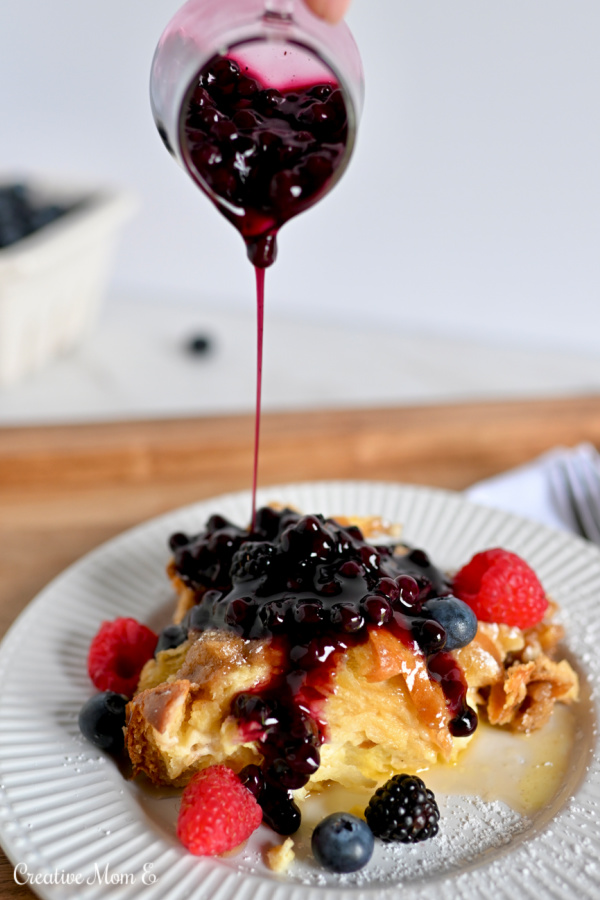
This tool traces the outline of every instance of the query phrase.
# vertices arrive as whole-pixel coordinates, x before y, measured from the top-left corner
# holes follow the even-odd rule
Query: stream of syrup
[[[255,424],[252,490],[252,509],[251,518],[252,528],[254,532],[256,521],[256,498],[258,478],[258,469],[260,437],[263,357],[264,315],[264,296],[265,268],[255,267],[257,303],[257,359]]]
[[[333,76],[326,82],[291,86],[281,90],[268,86],[246,66],[230,55],[213,57],[199,73],[183,114],[184,128],[184,155],[190,174],[242,236],[256,273],[257,331],[257,371],[252,498],[252,528],[255,524],[261,411],[264,310],[264,270],[276,259],[278,231],[286,221],[310,207],[328,191],[345,156],[348,138],[348,114],[343,94]]]

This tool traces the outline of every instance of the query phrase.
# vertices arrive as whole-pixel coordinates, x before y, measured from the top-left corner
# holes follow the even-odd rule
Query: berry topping
[[[371,857],[374,849],[374,839],[372,831],[363,820],[347,813],[334,813],[321,821],[312,834],[312,851],[317,862],[327,870],[338,873],[347,873],[356,871],[364,867]]]
[[[109,690],[131,697],[136,689],[141,671],[144,665],[153,655],[157,642],[157,635],[144,625],[131,618],[119,618],[111,622],[103,622],[98,632],[91,643],[88,655],[88,674],[97,689],[103,691]]]
[[[263,809],[265,822],[282,834],[292,834],[299,826],[300,814],[290,792],[305,786],[320,764],[320,748],[326,736],[327,724],[323,717],[323,703],[334,690],[337,665],[349,647],[369,641],[375,633],[388,632],[412,654],[416,644],[425,658],[430,679],[442,687],[452,734],[471,734],[478,722],[466,705],[467,684],[458,664],[448,652],[446,626],[424,605],[438,597],[440,605],[460,602],[448,597],[450,584],[423,552],[368,544],[357,526],[342,526],[333,519],[265,507],[257,510],[252,528],[241,529],[218,515],[210,518],[204,531],[195,536],[176,532],[170,540],[176,574],[195,594],[196,604],[188,611],[182,624],[185,631],[230,630],[245,639],[268,639],[277,659],[271,679],[254,692],[242,692],[232,703],[231,712],[244,742],[256,742],[262,758],[260,766],[242,774]]]
[[[260,826],[262,819],[262,811],[250,790],[246,788],[232,770],[223,765],[215,765],[197,773],[184,790],[177,825],[177,836],[186,848],[195,855],[217,855],[233,849],[246,840]]]
[[[464,602],[452,596],[441,598],[435,598],[427,601],[423,608],[422,613],[441,625],[446,634],[444,648],[448,651],[459,649],[469,644],[475,637],[477,630],[477,617],[471,608]]]
[[[80,712],[78,721],[80,730],[84,737],[98,748],[113,754],[118,754],[124,747],[124,736],[123,729],[125,725],[127,697],[111,691],[105,691],[94,696],[85,703]]]
[[[493,548],[477,554],[456,575],[453,582],[453,592],[472,609],[478,619],[482,621],[500,623],[525,629],[538,624],[542,619],[547,609],[548,603],[544,590],[536,575],[527,563],[515,553],[499,548]]]
[[[405,774],[399,774],[390,779],[383,787],[379,788],[371,799],[365,811],[365,818],[374,835],[386,842],[416,843],[431,838],[438,833],[439,810],[433,794],[417,776]]]

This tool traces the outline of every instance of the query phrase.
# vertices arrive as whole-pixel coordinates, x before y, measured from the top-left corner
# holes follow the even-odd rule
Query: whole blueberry
[[[85,703],[79,714],[79,728],[84,737],[98,748],[113,754],[120,752],[124,745],[124,738],[123,729],[125,725],[125,714],[127,698],[112,691],[105,691],[94,696]]]
[[[446,632],[446,638],[445,649],[450,651],[464,647],[473,640],[477,631],[477,618],[472,609],[465,603],[451,595],[428,600],[424,606],[423,610],[429,618],[438,622]]]
[[[315,858],[325,869],[338,873],[354,872],[362,868],[371,858],[374,847],[374,837],[368,825],[362,820],[347,813],[335,813],[323,819],[315,829],[312,836],[312,851]]]
[[[161,651],[178,647],[187,639],[188,633],[187,627],[180,624],[172,624],[165,627],[159,636],[154,655],[155,657]]]

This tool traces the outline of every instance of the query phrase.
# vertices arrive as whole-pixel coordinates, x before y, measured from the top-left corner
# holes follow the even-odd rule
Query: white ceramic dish
[[[443,825],[437,839],[412,847],[380,845],[368,868],[351,876],[334,876],[316,868],[301,844],[298,862],[284,876],[276,876],[263,865],[259,849],[274,836],[262,827],[240,853],[224,859],[198,859],[184,852],[173,833],[178,803],[172,792],[153,793],[123,779],[115,764],[83,740],[76,725],[79,707],[94,692],[85,672],[88,645],[102,620],[127,614],[158,627],[166,622],[172,599],[163,568],[168,558],[167,539],[171,531],[198,531],[215,510],[241,524],[249,519],[249,493],[229,495],[181,509],[139,527],[106,544],[71,567],[44,590],[14,625],[0,648],[0,822],[3,847],[25,880],[29,874],[47,881],[32,888],[44,899],[181,900],[370,900],[401,895],[408,900],[475,900],[482,897],[598,897],[600,841],[595,825],[600,796],[600,762],[595,747],[596,697],[600,686],[599,639],[600,551],[584,542],[511,515],[470,504],[455,494],[411,486],[342,482],[283,486],[260,491],[259,502],[277,501],[328,514],[377,514],[405,524],[405,540],[425,548],[441,567],[454,568],[485,547],[501,545],[526,557],[563,609],[568,632],[565,652],[582,674],[583,694],[575,715],[577,733],[564,783],[551,801],[533,817],[521,818],[502,804],[458,797],[440,798]],[[65,881],[79,876],[83,883],[69,888]]]
[[[0,250],[0,386],[9,385],[41,367],[57,355],[73,347],[88,334],[95,320],[110,273],[119,226],[131,215],[136,204],[128,192],[88,184],[72,183],[50,178],[1,179],[3,183],[25,182],[39,204],[55,203],[76,208],[16,243]]]

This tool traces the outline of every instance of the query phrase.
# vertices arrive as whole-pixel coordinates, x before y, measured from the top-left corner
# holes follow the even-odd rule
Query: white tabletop
[[[128,296],[109,296],[95,330],[78,349],[17,384],[0,390],[0,425],[99,421],[252,411],[255,397],[255,319],[251,302],[244,310],[207,308],[181,300]],[[283,318],[266,309],[263,405],[266,410],[412,404],[576,394],[600,392],[600,358],[590,355],[484,344],[432,335],[399,333],[382,322],[372,331],[341,325],[317,324]],[[187,340],[198,333],[210,337],[213,350],[204,356],[194,356],[185,350]]]

